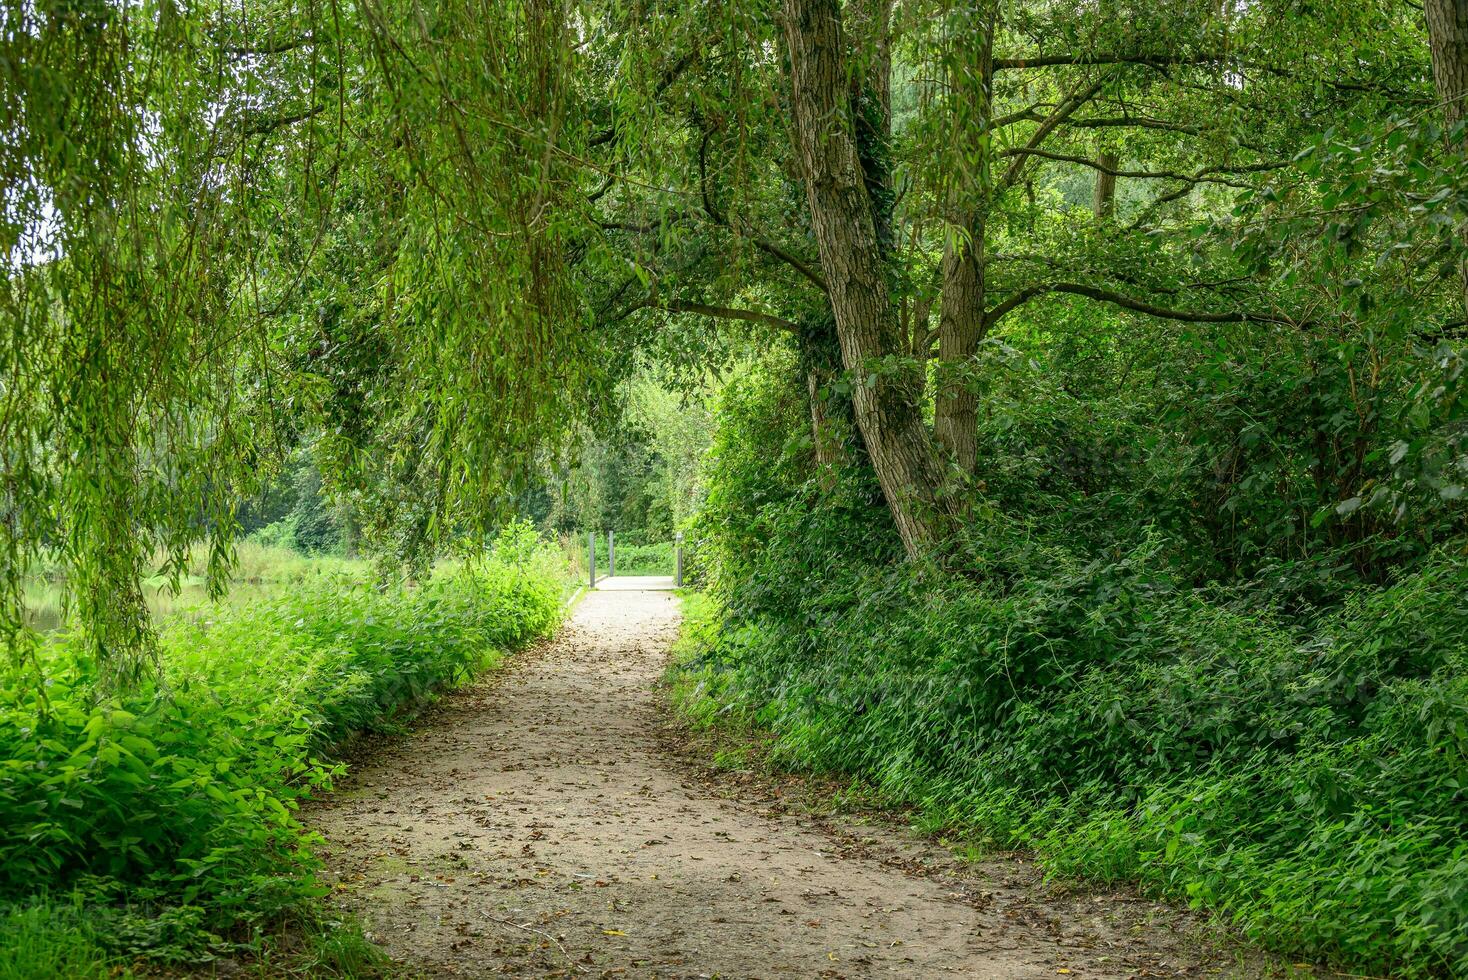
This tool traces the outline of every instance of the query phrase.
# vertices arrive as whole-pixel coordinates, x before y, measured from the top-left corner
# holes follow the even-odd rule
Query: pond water
[[[216,602],[210,602],[203,584],[199,582],[186,582],[177,596],[164,585],[144,585],[145,597],[155,622],[182,615],[207,617],[216,613],[219,609],[238,606],[268,597],[281,588],[281,583],[238,581],[231,583],[229,591]],[[35,582],[26,588],[27,619],[38,631],[47,632],[60,628],[65,622],[62,587],[59,583]]]

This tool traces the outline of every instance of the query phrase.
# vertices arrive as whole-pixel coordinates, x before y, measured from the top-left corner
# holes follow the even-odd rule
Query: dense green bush
[[[1073,564],[1005,589],[894,567],[837,571],[798,594],[784,614],[735,614],[689,668],[699,682],[684,706],[701,720],[737,719],[775,732],[774,759],[794,767],[861,774],[898,799],[920,804],[935,824],[975,828],[1001,846],[1036,845],[1051,857],[1054,870],[1144,881],[1162,891],[1225,911],[1251,933],[1283,946],[1391,968],[1468,970],[1468,849],[1464,787],[1468,785],[1468,559],[1444,553],[1383,591],[1361,595],[1299,637],[1275,619],[1160,584],[1139,555],[1110,567]]]
[[[311,450],[303,447],[291,453],[281,474],[256,497],[245,502],[238,513],[241,529],[252,540],[266,546],[290,549],[307,554],[341,553],[352,550],[353,538],[350,507],[330,500],[324,487],[321,472]]]
[[[1468,973],[1468,559],[1460,534],[1403,550],[1404,535],[1306,539],[1294,559],[1238,550],[1239,535],[1213,535],[1213,514],[1185,503],[1196,487],[1188,447],[1142,430],[1119,401],[1105,414],[1059,397],[1036,403],[990,391],[993,412],[981,438],[982,491],[973,497],[963,537],[940,563],[902,563],[878,493],[855,462],[833,489],[799,477],[799,418],[759,374],[737,381],[727,397],[709,468],[709,504],[698,528],[709,549],[716,613],[685,660],[678,689],[683,710],[700,723],[750,725],[773,733],[772,760],[791,767],[861,776],[895,799],[918,805],[926,822],[998,846],[1037,847],[1055,871],[1131,881],[1211,909],[1277,947],[1393,974]],[[1266,514],[1271,501],[1239,502],[1239,513]],[[784,443],[789,463],[761,466]],[[1430,520],[1451,531],[1451,515],[1438,509]],[[1358,567],[1369,546],[1373,568]]]
[[[23,900],[39,892],[74,891],[90,902],[201,910],[199,922],[218,929],[267,920],[320,893],[312,875],[311,839],[294,816],[300,798],[328,787],[340,770],[330,752],[355,734],[378,726],[491,664],[500,654],[550,630],[560,618],[562,585],[559,557],[519,532],[506,535],[488,559],[444,568],[418,587],[382,589],[348,578],[309,581],[250,607],[220,610],[217,616],[173,619],[161,630],[159,673],[143,687],[111,695],[98,690],[94,666],[68,637],[59,637],[41,650],[41,686],[28,671],[9,674],[0,690],[0,899]]]

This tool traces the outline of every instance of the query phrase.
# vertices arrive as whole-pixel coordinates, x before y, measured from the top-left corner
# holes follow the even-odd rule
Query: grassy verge
[[[26,674],[10,674],[0,689],[0,901],[0,976],[88,975],[68,961],[52,970],[47,957],[69,956],[104,971],[141,956],[151,964],[196,964],[224,955],[271,956],[267,939],[287,927],[322,970],[358,973],[370,955],[345,930],[322,929],[312,910],[324,891],[315,880],[314,839],[296,817],[302,798],[328,790],[342,769],[331,753],[350,737],[398,721],[446,688],[466,682],[513,649],[553,630],[561,615],[562,575],[557,555],[521,542],[481,562],[449,567],[418,587],[381,590],[349,577],[310,579],[249,606],[221,609],[215,618],[173,619],[161,630],[159,675],[136,690],[103,696],[95,685],[95,667],[62,635],[42,651],[42,685]]]
[[[0,980],[36,980],[43,977],[73,978],[79,980],[127,979],[134,976],[124,956],[107,949],[82,907],[34,899],[30,904],[11,907],[0,912]]]

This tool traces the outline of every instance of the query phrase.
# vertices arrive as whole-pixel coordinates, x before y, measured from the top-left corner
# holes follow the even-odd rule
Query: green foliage
[[[699,687],[684,707],[706,720],[734,718],[775,732],[774,759],[801,768],[862,775],[898,800],[920,804],[933,824],[968,829],[1002,846],[1038,846],[1055,872],[1140,880],[1155,891],[1221,910],[1247,932],[1280,947],[1403,972],[1468,969],[1468,857],[1462,837],[1463,788],[1468,782],[1468,671],[1461,638],[1468,633],[1468,560],[1444,552],[1382,591],[1362,593],[1297,636],[1274,617],[1170,586],[1145,551],[1113,563],[1087,563],[1050,549],[1018,553],[1030,572],[1007,590],[897,567],[806,571],[818,580],[777,607],[730,609],[719,635],[689,662]]]
[[[674,543],[669,541],[646,544],[624,544],[617,540],[615,557],[617,575],[673,575],[675,566]]]
[[[0,897],[18,899],[42,890],[74,890],[91,902],[147,904],[161,909],[132,941],[140,950],[171,948],[169,919],[196,910],[176,931],[188,936],[264,923],[322,893],[312,877],[311,841],[294,814],[301,798],[328,788],[341,769],[330,753],[356,734],[383,725],[493,664],[501,653],[547,633],[559,620],[562,587],[559,556],[517,527],[485,559],[447,568],[416,588],[380,588],[344,578],[309,581],[245,608],[222,610],[212,618],[169,620],[160,635],[161,670],[155,682],[121,694],[98,688],[97,668],[70,636],[59,636],[40,651],[43,685],[20,671],[7,677],[0,702]],[[185,959],[208,951],[184,949]]]
[[[306,858],[290,807],[332,776],[325,749],[474,669],[481,649],[515,642],[554,619],[554,596],[521,529],[499,541],[484,600],[471,568],[427,578],[432,561],[454,544],[479,546],[518,504],[555,529],[636,531],[619,571],[662,560],[670,533],[683,529],[726,617],[703,662],[706,702],[778,730],[787,759],[865,773],[937,814],[1045,846],[1060,865],[1140,878],[1225,911],[1278,943],[1412,969],[1462,965],[1461,893],[1452,889],[1451,811],[1460,807],[1461,610],[1463,515],[1467,471],[1460,269],[1468,179],[1458,130],[1444,129],[1418,3],[1003,2],[821,3],[781,22],[774,5],[575,2],[176,5],[0,1],[0,633],[18,669],[0,694],[0,892],[52,884],[167,906],[141,943],[199,955],[196,915],[239,922],[298,902]],[[145,585],[223,587],[261,555],[336,550],[342,539],[424,586],[386,591],[309,581],[253,607],[156,631]],[[815,45],[847,75],[805,146],[790,121],[802,32],[840,12],[842,44]],[[40,580],[70,608],[73,634],[41,638],[26,609]],[[942,514],[906,514],[910,551],[943,563],[900,568],[890,513],[918,502]],[[870,407],[862,396],[929,363],[925,388]],[[835,182],[871,207],[812,214],[810,193]],[[850,131],[861,179],[830,171]],[[1121,183],[1107,206],[1086,204],[1112,170]],[[696,396],[719,383],[718,432]],[[927,412],[953,459],[940,459],[922,425]]]
[[[95,917],[80,905],[37,902],[22,906],[0,907],[0,980],[36,980],[43,977],[60,977],[88,980],[127,979],[135,975],[123,965],[124,958],[109,950],[96,928]]]
[[[7,0],[0,7],[0,179],[0,368],[6,409],[1,413],[0,638],[27,653],[22,588],[44,550],[59,556],[84,642],[118,688],[140,681],[156,657],[141,585],[161,551],[171,574],[206,539],[212,585],[223,587],[241,504],[268,489],[306,442],[336,502],[361,518],[364,544],[420,572],[444,544],[502,523],[512,491],[545,446],[556,447],[624,369],[569,284],[584,204],[571,154],[581,140],[582,108],[570,99],[571,20],[538,3],[439,6],[430,27],[411,4],[332,9],[271,1],[227,12],[173,3],[53,5]],[[306,551],[330,545],[329,515],[299,513],[289,535]],[[442,114],[444,105],[472,106],[471,117]]]
[[[1141,882],[1150,890],[1214,910],[1255,937],[1293,953],[1329,957],[1364,972],[1409,975],[1468,971],[1468,850],[1463,837],[1468,764],[1468,567],[1460,514],[1439,498],[1355,536],[1303,518],[1333,502],[1342,482],[1309,478],[1315,432],[1344,423],[1339,412],[1296,417],[1301,401],[1281,394],[1295,362],[1250,367],[1235,358],[1229,398],[1194,403],[1168,386],[1113,389],[1108,364],[1167,366],[1199,357],[1190,344],[1163,343],[1113,359],[1102,330],[1078,350],[1061,349],[1047,374],[1019,350],[992,344],[986,353],[978,471],[983,481],[948,565],[902,563],[879,497],[857,470],[828,490],[813,476],[799,412],[785,400],[781,359],[736,380],[725,393],[707,470],[708,504],[699,522],[715,602],[686,644],[676,688],[683,710],[700,722],[769,730],[774,763],[865,778],[893,798],[919,806],[925,822],[999,846],[1037,847],[1053,872]],[[1236,472],[1220,481],[1214,466],[1223,432],[1249,418]],[[1379,418],[1413,397],[1411,384],[1381,384]],[[1350,389],[1329,367],[1316,373],[1315,393]],[[1301,514],[1293,529],[1270,525],[1270,515]],[[1256,393],[1236,384],[1240,378],[1277,385]],[[1397,437],[1390,431],[1372,434],[1368,451]]]
[[[312,461],[303,454],[297,454],[279,481],[247,509],[250,513],[241,522],[241,529],[249,533],[249,539],[265,545],[290,549],[306,554],[341,553],[349,550],[352,535],[346,515],[328,500],[320,473]]]
[[[703,499],[698,466],[712,427],[706,384],[690,385],[691,390],[676,393],[641,373],[625,389],[626,400],[608,433],[587,437],[572,465],[564,459],[548,467],[530,511],[536,519],[563,533],[612,530],[623,536],[634,532],[666,540],[688,524]]]
[[[808,482],[811,447],[805,400],[793,381],[797,375],[795,360],[785,349],[776,349],[766,362],[749,365],[727,382],[716,405],[717,422],[705,464],[706,499],[692,526],[694,569],[718,591],[726,593],[747,586],[777,593],[784,588],[800,588],[799,577],[812,562],[841,560],[840,552],[825,546],[813,553],[805,547],[822,540],[821,531],[843,536],[864,525],[842,544],[850,555],[895,554],[896,537],[869,469],[854,465],[839,475],[830,498]],[[755,570],[776,572],[779,563],[765,561],[766,548],[800,548],[789,556],[789,580],[782,576],[767,580]],[[791,535],[794,525],[811,517],[822,524],[807,534]],[[800,504],[826,498],[828,505],[815,512]]]

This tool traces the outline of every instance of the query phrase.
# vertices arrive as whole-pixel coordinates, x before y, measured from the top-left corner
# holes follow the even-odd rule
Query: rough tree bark
[[[856,380],[853,397],[856,420],[908,556],[916,558],[946,535],[951,519],[950,506],[941,493],[941,471],[915,395],[915,376],[910,370],[873,370],[874,363],[903,349],[854,133],[849,95],[849,75],[838,0],[783,0],[783,15],[789,58],[795,145],[806,187],[809,210],[835,319],[843,364]]]
[[[1096,170],[1093,194],[1093,215],[1099,224],[1108,224],[1113,216],[1116,185],[1116,174],[1106,172],[1118,170],[1119,164],[1119,155],[1113,150],[1109,149],[1099,153],[1097,159],[1101,169]],[[1115,5],[1113,0],[1099,0],[1097,10],[1100,21],[1105,22],[1115,18]],[[1218,13],[1221,0],[1215,0],[1215,13]]]
[[[1103,223],[1109,222],[1113,217],[1117,175],[1106,171],[1115,171],[1119,166],[1119,154],[1109,151],[1100,154],[1097,159],[1102,169],[1096,171],[1093,198],[1093,212],[1097,221]]]
[[[949,242],[945,249],[938,333],[939,373],[934,395],[934,428],[937,441],[960,472],[971,477],[977,462],[977,397],[961,375],[977,351],[984,329],[985,287],[983,267],[991,148],[987,138],[991,120],[992,64],[992,40],[996,17],[995,3],[983,3],[972,17],[972,31],[964,30],[957,44],[978,43],[972,65],[953,58],[950,81],[958,107],[953,130],[965,138],[956,170],[956,183],[951,192],[951,221],[965,232]]]
[[[934,394],[934,427],[936,439],[956,467],[965,475],[973,475],[977,462],[977,396],[961,376],[962,370],[974,356],[982,339],[985,288],[983,266],[985,227],[981,216],[969,222],[964,239],[951,242],[944,250],[943,282],[938,331],[939,374]]]
[[[1438,95],[1444,106],[1445,121],[1450,127],[1463,120],[1468,113],[1468,0],[1425,0],[1424,8],[1428,31],[1433,73]],[[1468,315],[1468,258],[1464,258],[1461,269],[1465,315]],[[1455,146],[1461,152],[1468,153],[1468,135]],[[1468,236],[1468,228],[1460,227],[1460,236]]]
[[[808,404],[817,474],[821,487],[827,491],[834,490],[837,472],[849,461],[848,450],[857,448],[847,442],[854,437],[851,424],[853,413],[849,399],[835,394],[829,387],[839,373],[841,357],[833,317],[827,316],[803,324],[797,342],[801,365],[806,377]],[[821,398],[823,388],[828,396]]]

